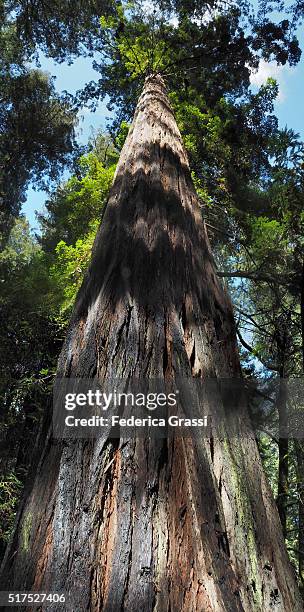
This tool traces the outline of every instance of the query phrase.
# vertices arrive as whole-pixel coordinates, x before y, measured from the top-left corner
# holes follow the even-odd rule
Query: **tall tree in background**
[[[37,186],[46,187],[48,183],[58,179],[63,168],[71,163],[77,150],[74,134],[76,119],[76,113],[67,97],[56,93],[53,80],[50,75],[30,66],[31,54],[24,46],[16,30],[11,11],[15,8],[9,3],[5,3],[5,9],[0,2],[0,180],[0,246],[5,244],[14,220],[26,198],[26,191],[31,181]]]
[[[4,584],[24,589],[63,591],[69,593],[66,610],[189,610],[265,611],[275,605],[282,610],[301,610],[302,606],[284,546],[278,514],[263,472],[254,436],[249,433],[235,441],[197,438],[112,440],[109,433],[94,441],[75,441],[63,444],[55,443],[48,434],[42,442],[43,452],[27,493],[3,567]],[[170,380],[176,377],[240,377],[240,371],[231,303],[217,280],[197,197],[192,182],[187,159],[161,77],[156,75],[147,78],[118,166],[103,221],[96,238],[91,266],[78,297],[67,338],[59,361],[58,376],[95,378],[102,380],[140,376]]]

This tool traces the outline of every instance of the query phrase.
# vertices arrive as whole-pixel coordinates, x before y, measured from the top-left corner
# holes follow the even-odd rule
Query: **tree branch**
[[[277,365],[275,364],[270,364],[265,362],[261,356],[257,354],[253,347],[246,342],[242,336],[238,328],[236,328],[236,332],[239,339],[241,343],[244,347],[248,351],[260,361],[266,368],[270,370],[277,371],[278,369]]]
[[[246,278],[254,281],[273,282],[280,282],[279,279],[267,274],[252,271],[240,270],[230,271],[232,272],[224,271],[217,271],[217,275],[220,277],[235,278]],[[285,284],[282,280],[280,284]]]

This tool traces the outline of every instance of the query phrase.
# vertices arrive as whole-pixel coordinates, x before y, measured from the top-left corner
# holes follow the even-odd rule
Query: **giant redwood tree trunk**
[[[112,440],[109,433],[94,440],[55,442],[47,435],[18,518],[15,535],[6,556],[3,571],[5,587],[70,593],[64,609],[77,612],[84,610],[160,612],[301,610],[302,606],[284,546],[277,510],[266,482],[253,434],[234,439],[181,438]],[[58,376],[97,378],[101,380],[134,376],[163,379],[177,376],[192,377],[240,377],[240,372],[231,304],[217,278],[187,159],[161,76],[149,76],[139,100],[132,127],[122,151],[103,221],[95,241],[90,269],[78,297],[72,322],[59,363]]]

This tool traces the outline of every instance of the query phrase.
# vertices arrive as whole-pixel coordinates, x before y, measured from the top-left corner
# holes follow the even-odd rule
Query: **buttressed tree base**
[[[68,593],[67,602],[57,610],[80,611],[85,610],[113,612],[221,611],[301,611],[302,605],[285,548],[276,507],[265,478],[253,433],[234,439],[197,437],[112,439],[110,430],[95,440],[54,441],[47,417],[40,442],[39,459],[33,469],[11,544],[4,560],[3,577],[8,588]],[[161,76],[153,74],[147,78],[137,106],[133,123],[122,151],[105,213],[94,244],[91,265],[77,299],[67,338],[59,360],[58,377],[110,379],[137,377],[174,380],[177,376],[207,378],[237,378],[241,376],[231,302],[217,278],[198,199],[192,181],[187,158]]]

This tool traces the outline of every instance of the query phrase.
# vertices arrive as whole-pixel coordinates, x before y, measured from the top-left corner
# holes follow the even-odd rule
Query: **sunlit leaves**
[[[68,320],[78,291],[82,282],[85,273],[88,267],[90,259],[92,247],[98,226],[98,221],[91,222],[89,231],[84,238],[79,238],[74,245],[67,245],[64,241],[60,241],[55,248],[55,259],[53,264],[50,269],[50,275],[54,289],[54,304],[58,309],[58,316]]]
[[[106,168],[93,152],[79,159],[79,174],[73,176],[56,190],[46,204],[48,215],[39,215],[43,230],[42,244],[46,250],[52,251],[59,241],[63,240],[68,244],[74,244],[79,236],[85,235],[89,230],[91,221],[101,220],[102,211],[114,176],[115,165]]]

